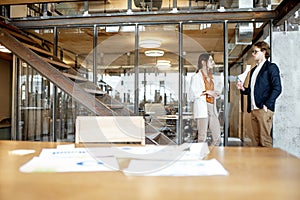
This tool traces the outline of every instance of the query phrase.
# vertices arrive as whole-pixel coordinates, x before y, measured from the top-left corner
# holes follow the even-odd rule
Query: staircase
[[[63,62],[52,53],[50,48],[45,45],[41,45],[39,40],[15,27],[0,21],[0,43],[13,52],[14,55],[31,68],[24,69],[31,74],[31,84],[34,75],[39,74],[43,79],[39,81],[44,84],[44,77],[49,87],[51,83],[63,92],[57,93],[57,97],[50,100],[51,106],[43,104],[45,95],[37,92],[30,86],[26,89],[25,100],[21,98],[21,81],[16,85],[13,91],[17,94],[14,102],[11,138],[18,140],[51,141],[74,141],[75,129],[75,120],[78,115],[115,116],[134,116],[133,112],[120,102],[113,98],[98,86],[85,78],[84,70],[77,69]],[[30,83],[28,74],[26,76],[26,84]],[[50,98],[50,92],[48,92],[48,102]],[[72,102],[76,102],[75,107]],[[21,76],[15,73],[15,76]],[[19,62],[14,59],[14,62]],[[31,92],[27,89],[30,88]]]
[[[40,45],[27,34],[13,27],[2,22],[0,22],[0,42],[13,52],[16,55],[27,63],[40,74],[48,79],[54,84],[88,109],[96,115],[134,115],[132,111],[130,110],[120,102],[113,98],[100,88],[100,87],[89,81],[84,77],[74,68],[66,64],[52,54],[53,53]]]

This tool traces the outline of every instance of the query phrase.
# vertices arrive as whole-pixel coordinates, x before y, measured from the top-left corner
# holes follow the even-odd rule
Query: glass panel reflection
[[[219,145],[223,141],[224,109],[224,72],[223,49],[223,45],[210,45],[213,44],[223,44],[224,33],[223,32],[223,24],[211,23],[195,23],[191,24],[183,24],[183,48],[185,76],[185,85],[184,90],[187,95],[187,99],[184,108],[185,114],[183,118],[184,130],[183,136],[185,142],[207,142],[211,145]]]
[[[139,101],[140,109],[144,114],[147,122],[146,131],[147,134],[163,134],[175,143],[177,139],[176,137],[178,132],[177,128],[178,99],[179,86],[178,82],[179,78],[178,63],[178,43],[173,41],[178,41],[178,25],[168,24],[161,25],[147,25],[140,29],[139,36]]]
[[[75,127],[75,120],[77,115],[88,115],[91,113],[80,105],[71,97],[60,89],[54,91],[54,85],[48,80],[27,64],[25,62],[19,61],[18,72],[19,75],[18,80],[19,89],[18,100],[18,120],[17,139],[20,140],[43,141],[53,141],[54,137],[58,141],[74,141]],[[53,131],[53,122],[55,118],[55,125],[56,129]],[[55,112],[56,116],[53,115]]]

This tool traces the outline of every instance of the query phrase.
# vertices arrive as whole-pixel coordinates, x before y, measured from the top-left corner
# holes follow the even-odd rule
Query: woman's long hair
[[[210,55],[211,54],[205,53],[202,54],[201,53],[198,59],[198,67],[196,73],[198,73],[200,69],[202,69],[203,68],[202,61],[204,61],[208,62]]]

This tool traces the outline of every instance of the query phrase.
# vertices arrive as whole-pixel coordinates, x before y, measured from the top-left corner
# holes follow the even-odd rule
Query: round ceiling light
[[[139,46],[142,48],[157,48],[161,46],[161,41],[152,39],[148,39],[140,41]]]
[[[156,68],[157,67],[160,69],[166,69],[171,67],[171,62],[168,60],[157,60]]]
[[[164,55],[164,51],[160,50],[147,50],[149,51],[145,51],[145,55],[151,57],[159,57]]]

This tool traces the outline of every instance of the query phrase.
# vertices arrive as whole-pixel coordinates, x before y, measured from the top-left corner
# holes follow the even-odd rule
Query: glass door
[[[183,125],[183,142],[206,142],[210,145],[222,145],[224,133],[224,50],[224,29],[222,23],[213,23],[208,22],[204,23],[189,23],[183,25],[183,53],[183,75],[184,79],[183,90],[184,94],[183,115],[182,121]],[[205,92],[210,90],[214,92],[214,96],[210,93]]]

